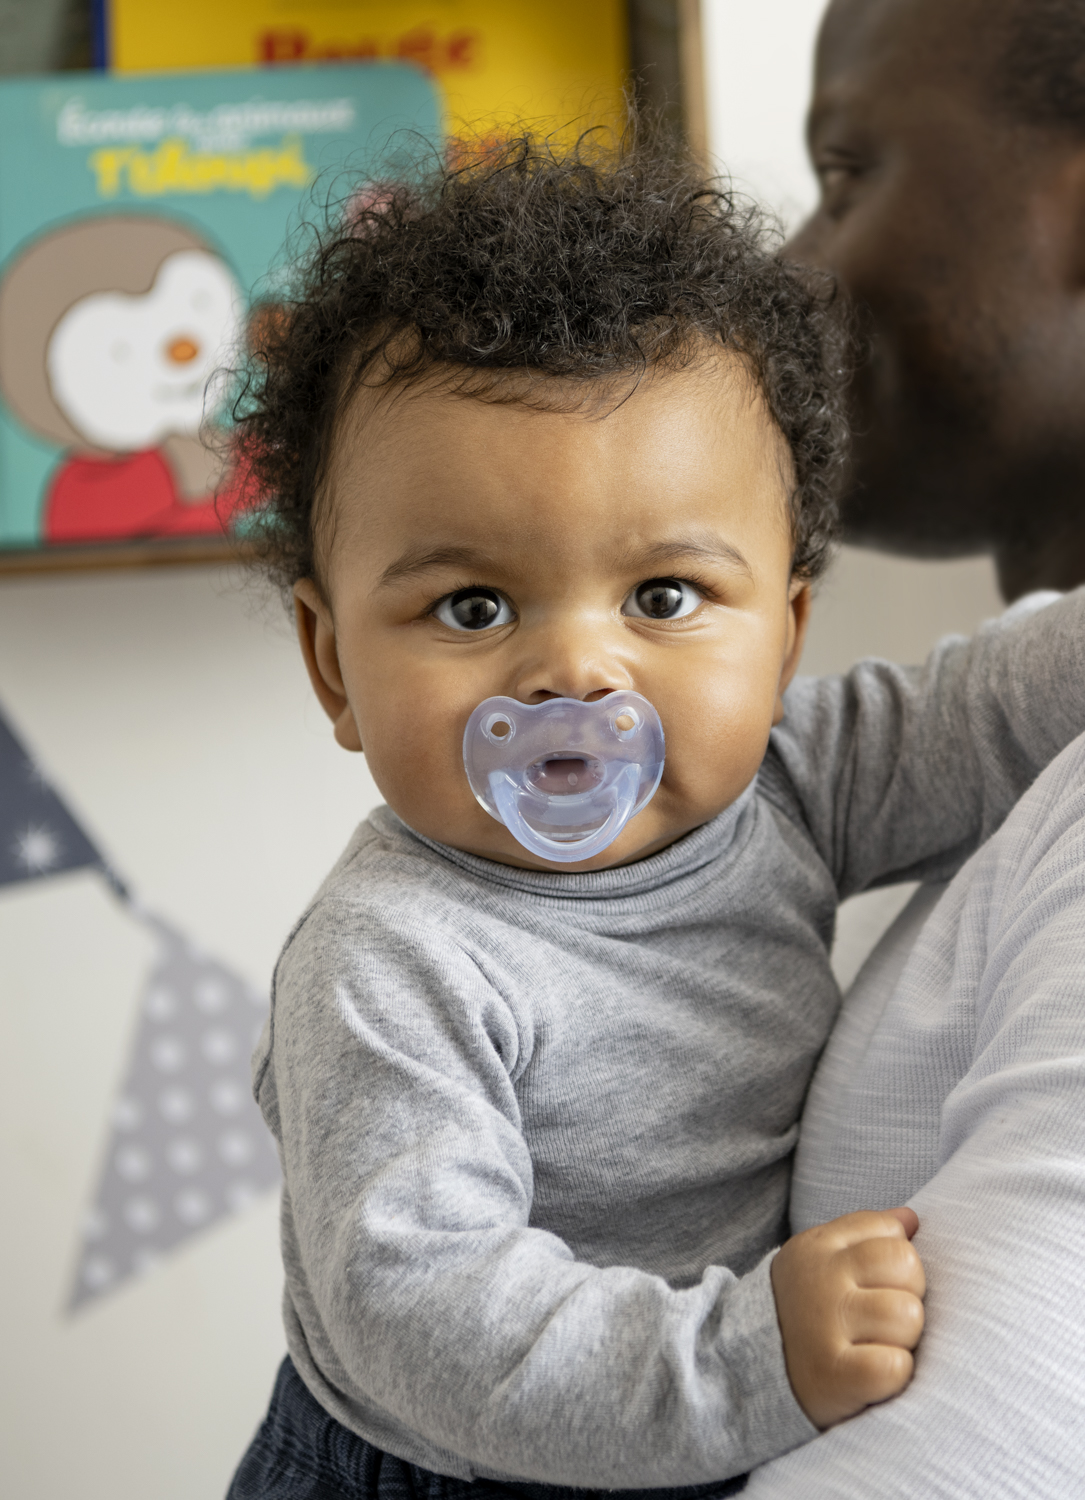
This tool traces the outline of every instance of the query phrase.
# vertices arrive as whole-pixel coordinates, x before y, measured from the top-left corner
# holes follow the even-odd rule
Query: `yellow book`
[[[103,37],[105,61],[118,73],[214,67],[269,66],[339,61],[392,60],[414,64],[437,81],[442,96],[447,133],[484,136],[502,134],[509,121],[525,118],[547,129],[619,122],[628,60],[626,8],[621,0],[550,0],[545,4],[518,4],[503,0],[281,0],[186,0],[184,6],[162,0],[106,0]]]

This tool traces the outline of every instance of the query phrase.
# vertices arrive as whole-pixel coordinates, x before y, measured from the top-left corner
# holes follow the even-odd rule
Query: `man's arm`
[[[1085,1283],[1081,1268],[1085,1217],[1085,743],[1078,741],[1047,772],[997,837],[967,866],[933,915],[892,998],[854,1063],[850,1092],[820,1176],[836,1171],[876,1208],[876,1183],[893,1196],[912,1174],[910,1201],[922,1220],[916,1242],[928,1275],[927,1329],[917,1355],[915,1380],[901,1396],[827,1432],[807,1447],[757,1470],[746,1491],[749,1500],[1025,1500],[1059,1500],[1081,1491],[1085,1466]],[[921,1167],[929,1145],[930,1175]]]

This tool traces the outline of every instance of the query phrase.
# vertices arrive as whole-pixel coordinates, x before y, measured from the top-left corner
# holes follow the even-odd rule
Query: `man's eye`
[[[850,181],[857,175],[855,167],[851,165],[838,163],[825,163],[816,167],[816,172],[823,189],[831,190],[835,187],[839,187]]]
[[[682,618],[692,613],[703,600],[701,593],[688,582],[670,578],[649,580],[637,586],[623,604],[622,613],[631,616],[659,620],[668,620]]]
[[[509,623],[514,617],[510,605],[495,590],[474,587],[460,590],[441,600],[433,610],[433,615],[443,624],[455,630],[480,631]]]
[[[858,162],[830,162],[815,165],[815,169],[819,182],[823,207],[831,213],[840,211],[848,205],[852,193],[865,173]]]

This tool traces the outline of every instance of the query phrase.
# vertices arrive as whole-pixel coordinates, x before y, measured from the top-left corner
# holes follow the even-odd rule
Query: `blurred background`
[[[0,1179],[4,1203],[0,1492],[20,1500],[193,1500],[220,1495],[264,1408],[283,1347],[275,1192],[269,1188],[237,1197],[159,1256],[122,1275],[89,1253],[121,1128],[125,1092],[142,1051],[168,1062],[146,1030],[167,1004],[146,978],[161,957],[160,939],[93,865],[53,874],[42,862],[0,887]],[[7,547],[0,557],[0,712],[107,864],[192,948],[262,995],[285,933],[377,796],[362,759],[340,753],[308,688],[282,606],[247,579],[222,539],[171,553],[168,546]],[[78,0],[0,0],[0,74],[89,90],[96,74],[150,90],[156,70],[246,68],[250,95],[259,96],[262,67],[318,70],[326,62],[357,75],[394,59],[429,78],[445,129],[499,129],[502,118],[614,118],[626,80],[792,227],[815,201],[801,136],[820,0],[642,0],[525,7],[454,0],[424,4],[233,0],[120,0],[95,9]],[[806,669],[836,672],[866,653],[913,661],[947,630],[969,630],[1000,607],[988,559],[928,564],[845,548],[818,597]],[[893,891],[848,904],[836,961],[845,981],[902,894]],[[27,93],[6,125],[8,145],[32,124]],[[0,232],[10,186],[0,159]],[[26,498],[0,492],[0,508]]]

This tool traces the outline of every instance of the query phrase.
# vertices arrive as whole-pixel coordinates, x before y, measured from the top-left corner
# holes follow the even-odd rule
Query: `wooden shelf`
[[[24,575],[112,569],[224,564],[250,561],[254,550],[249,544],[209,536],[158,540],[150,539],[110,543],[0,551],[0,576]]]

